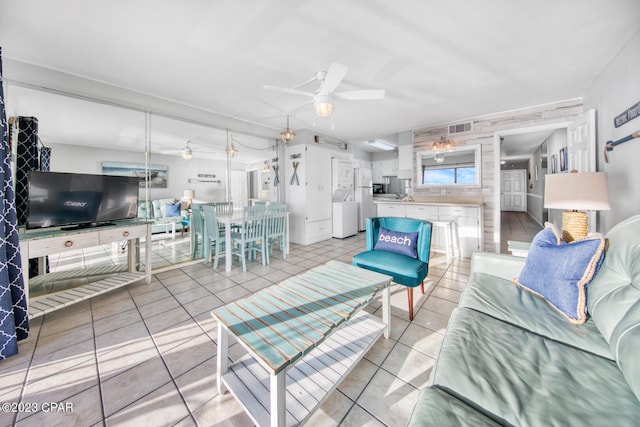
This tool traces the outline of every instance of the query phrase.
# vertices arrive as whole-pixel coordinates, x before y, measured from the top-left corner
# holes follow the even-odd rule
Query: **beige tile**
[[[377,372],[358,399],[357,404],[373,415],[384,424],[388,426],[406,426],[418,396],[419,390],[382,369]]]
[[[397,341],[390,338],[386,340],[383,335],[372,347],[365,355],[364,358],[377,365],[380,366],[388,355],[393,347]]]
[[[142,397],[123,409],[107,417],[107,424],[110,426],[129,426],[144,427],[171,426],[182,420],[190,414],[177,390],[172,382],[171,382]]]
[[[467,281],[463,282],[446,278],[442,278],[438,283],[438,286],[441,287],[452,289],[462,292],[463,291]]]
[[[144,305],[137,307],[144,319],[152,316],[163,313],[171,309],[179,306],[179,302],[172,296],[168,296],[159,300],[152,300],[148,303]]]
[[[134,308],[105,318],[95,320],[93,324],[95,336],[98,336],[137,322],[140,322],[142,319],[137,309]]]
[[[437,286],[433,291],[431,295],[434,297],[441,298],[454,303],[457,304],[459,303],[461,292],[454,289],[446,288],[441,286]]]
[[[388,357],[385,361],[382,367],[390,373],[417,388],[421,388],[426,385],[432,368],[435,364],[436,359],[418,351],[402,343],[398,343],[393,349]]]
[[[182,306],[177,306],[162,313],[151,316],[145,316],[145,323],[149,331],[153,334],[190,319],[191,317],[187,311]]]
[[[189,319],[153,334],[153,339],[160,351],[165,352],[195,338],[203,336],[203,331],[198,322],[191,319]]]
[[[198,424],[202,426],[231,427],[246,427],[253,426],[254,424],[241,406],[236,400],[231,393],[227,393],[221,396],[219,395],[210,400],[193,414]]]
[[[91,310],[73,311],[60,310],[60,314],[64,313],[66,315],[61,315],[53,317],[45,315],[40,328],[40,335],[42,337],[64,331],[68,331],[83,325],[90,324],[92,320]]]
[[[450,316],[453,311],[459,305],[455,302],[449,301],[432,295],[421,307],[437,312],[446,316]]]
[[[66,347],[71,346],[80,342],[88,340],[93,340],[93,327],[91,323],[82,325],[76,327],[72,333],[65,331],[38,338],[36,349],[36,354],[42,354],[50,352],[54,352]]]
[[[209,293],[209,294],[203,297],[185,304],[184,303],[184,308],[188,311],[190,315],[194,317],[200,315],[204,313],[208,313],[212,310],[224,304],[219,298]]]
[[[252,293],[240,285],[236,286],[232,287],[216,293],[215,296],[224,302],[225,304],[233,301],[248,295]]]
[[[127,298],[124,298],[117,302],[109,304],[104,304],[96,307],[92,307],[92,313],[94,319],[99,319],[107,317],[124,312],[128,310],[135,309],[136,305],[129,295],[127,293]]]
[[[177,377],[175,381],[191,412],[196,411],[218,395],[216,381],[216,357],[211,357],[188,371]]]
[[[102,422],[102,416],[100,396],[98,385],[96,385],[73,396],[63,399],[58,398],[51,401],[47,402],[49,410],[46,412],[41,411],[34,414],[25,413],[21,414],[19,426],[91,426]],[[51,402],[55,402],[56,406],[51,406]]]
[[[412,323],[442,334],[444,334],[450,317],[433,311],[428,309],[423,306],[417,313],[414,318]]]
[[[91,359],[75,365],[62,371],[58,371],[38,380],[28,382],[25,388],[25,392],[22,401],[27,402],[38,403],[63,401],[85,390],[98,385],[98,377],[96,365],[93,356]]]
[[[327,427],[340,425],[341,422],[354,404],[352,400],[351,400],[338,390],[335,390],[307,421],[305,425],[316,427]]]
[[[366,359],[362,359],[353,369],[338,387],[339,390],[352,400],[355,401],[378,369],[376,365]]]
[[[340,426],[345,427],[384,427],[384,424],[382,423],[358,405],[354,405],[340,425]]]
[[[171,286],[166,286],[167,290],[174,295],[178,294],[192,291],[195,289],[201,288],[200,284],[191,278],[187,278],[187,280]]]
[[[138,323],[107,333],[96,338],[98,364],[101,381],[104,381],[110,378],[134,367],[144,362],[158,357],[159,355],[153,341],[142,321]]]
[[[444,336],[441,334],[417,325],[412,324],[407,329],[404,334],[400,337],[399,342],[415,349],[425,354],[434,358],[437,358],[441,347]]]
[[[256,278],[243,283],[242,287],[253,293],[258,291],[268,286],[271,286],[273,283],[266,279],[262,277],[258,277]]]
[[[103,401],[105,410],[105,415],[108,417],[128,406],[136,402],[143,397],[164,385],[171,382],[171,378],[165,367],[160,357],[156,357],[107,380],[102,382]],[[150,412],[146,410],[139,410],[138,413],[143,416]],[[170,403],[168,399],[165,403],[168,407]],[[181,399],[176,399],[176,401],[182,403]]]
[[[34,355],[29,373],[29,381],[32,382],[46,378],[54,374],[77,366],[90,361],[95,361],[94,344],[92,340],[86,340],[79,343],[65,347],[53,352],[40,353],[36,351]]]
[[[213,341],[206,335],[202,335],[198,337],[186,342],[180,346],[174,347],[165,352],[161,353],[164,360],[169,369],[170,373],[175,377],[179,376],[216,355],[217,348]]]
[[[166,288],[162,287],[158,287],[151,291],[136,295],[133,296],[136,305],[140,308],[151,303],[156,303],[171,296],[171,294]]]

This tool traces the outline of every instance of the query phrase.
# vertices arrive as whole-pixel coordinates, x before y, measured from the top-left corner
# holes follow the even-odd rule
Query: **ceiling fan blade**
[[[384,98],[385,94],[385,90],[353,90],[351,91],[345,91],[336,93],[333,95],[337,98],[349,100],[365,100],[380,99]]]
[[[294,94],[312,97],[315,95],[313,93],[299,90],[275,86],[268,85],[264,85],[262,89],[273,91],[284,93]]]
[[[347,66],[335,62],[332,63],[327,72],[322,84],[320,88],[321,91],[326,91],[330,93],[334,91],[344,78],[348,70]]]

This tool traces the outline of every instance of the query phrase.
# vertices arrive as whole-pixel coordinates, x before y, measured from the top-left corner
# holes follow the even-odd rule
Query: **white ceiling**
[[[132,0],[93,2],[82,0],[3,0],[0,4],[0,40],[3,56],[14,63],[27,63],[116,86],[196,108],[212,116],[264,126],[266,134],[275,138],[286,124],[286,112],[291,114],[291,127],[364,146],[363,141],[436,124],[450,123],[489,113],[582,97],[591,82],[640,27],[640,2],[636,0],[540,0],[529,2],[502,0],[467,1],[423,0],[349,2],[333,0],[318,2],[287,0],[213,1]],[[278,95],[262,88],[266,84],[292,88],[314,77],[316,72],[327,69],[333,61],[350,67],[338,90],[386,89],[383,100],[357,101],[336,100],[334,113],[324,120],[313,115],[311,104],[295,108],[309,99],[295,94]],[[198,135],[207,144],[220,140],[219,132],[190,128],[175,138],[165,138],[163,149],[182,149],[184,140]],[[57,104],[57,127],[68,130],[62,105]],[[139,138],[135,131],[121,133],[117,144],[126,145],[127,138]],[[7,80],[21,81],[9,66],[5,65]],[[313,92],[317,81],[300,88]],[[41,107],[41,115],[54,114]]]

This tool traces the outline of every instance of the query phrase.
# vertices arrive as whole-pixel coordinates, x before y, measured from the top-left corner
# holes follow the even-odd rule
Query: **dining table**
[[[231,235],[233,226],[236,225],[242,224],[243,220],[243,208],[235,209],[230,214],[222,214],[216,216],[218,222],[221,227],[223,226],[225,235],[225,272],[230,272],[232,268],[232,250],[233,244]],[[285,248],[282,249],[285,253],[289,253],[289,211],[286,215],[285,234]]]

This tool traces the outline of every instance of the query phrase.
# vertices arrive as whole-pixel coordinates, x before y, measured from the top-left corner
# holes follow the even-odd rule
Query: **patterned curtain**
[[[25,225],[27,221],[28,207],[28,180],[29,172],[33,170],[39,170],[38,135],[38,119],[35,117],[29,117],[19,116],[16,121],[17,127],[17,133],[16,162],[16,171],[15,196],[18,225]]]
[[[51,148],[42,146],[40,150],[40,170],[42,171],[46,171],[46,172],[50,171],[51,153]]]
[[[2,73],[2,52],[0,47],[0,131],[2,135],[2,140],[0,146],[0,179],[1,183],[0,228],[0,361],[18,353],[17,341],[26,338],[29,332],[26,295],[24,291],[24,285],[20,255],[15,198],[12,182],[11,163],[11,150],[9,146],[9,129],[6,117]]]

